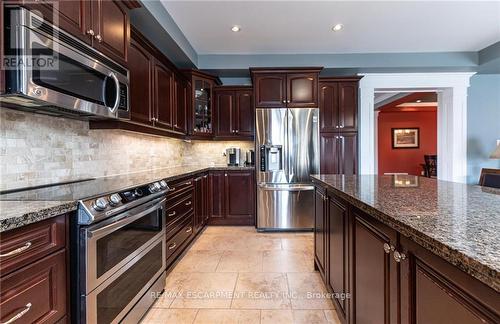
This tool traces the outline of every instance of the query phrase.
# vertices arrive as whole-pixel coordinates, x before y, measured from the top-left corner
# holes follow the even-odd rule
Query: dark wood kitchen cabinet
[[[135,1],[105,0],[76,0],[74,1],[62,0],[54,1],[44,1],[28,2],[24,4],[27,8],[38,10],[42,13],[44,19],[57,24],[62,29],[90,45],[98,51],[122,65],[127,66],[127,54],[130,38],[130,23],[129,10],[140,7],[139,2]]]
[[[322,68],[315,67],[313,68],[250,68],[254,89],[255,106],[259,108],[281,108],[285,107],[292,108],[316,108],[319,106],[318,97],[318,85],[319,73]]]
[[[255,120],[253,104],[253,92],[251,87],[235,86],[223,86],[216,87],[214,92],[215,96],[215,135],[218,138],[233,139],[252,139],[254,135]]]
[[[189,110],[189,104],[190,100],[188,100],[190,93],[190,87],[189,82],[182,77],[178,74],[174,74],[174,87],[173,114],[172,118],[173,124],[173,130],[183,134],[187,134],[187,120],[186,115]]]
[[[194,209],[194,225],[195,233],[198,233],[207,223],[209,212],[209,187],[208,174],[201,174],[194,179],[194,200],[195,204]]]
[[[327,198],[326,193],[324,188],[316,186],[315,191],[315,215],[314,238],[314,246],[315,268],[319,271],[322,278],[326,283],[326,268],[327,258],[326,254],[327,234]]]
[[[320,90],[319,109],[320,107],[320,132],[357,132],[357,126],[358,96],[359,77],[350,77],[348,78],[320,78],[319,86]]]
[[[68,252],[66,248],[68,234],[67,227],[67,215],[61,215],[49,219],[4,232],[0,238],[0,322],[5,323],[17,316],[19,316],[16,322],[25,323],[42,322],[46,323],[65,322],[69,304],[68,291]]]
[[[214,225],[253,225],[255,222],[255,176],[253,170],[227,170],[225,171],[210,171],[211,209],[209,224]]]
[[[153,125],[152,115],[153,111],[153,100],[152,96],[153,92],[153,70],[154,58],[148,45],[141,41],[141,37],[133,32],[129,49],[129,78],[130,104],[129,102],[130,116],[131,120],[139,123]]]
[[[327,259],[332,261],[328,262],[327,273],[327,285],[333,292],[342,293],[349,293],[349,240],[349,222],[347,204],[335,197],[331,197],[326,200],[328,203],[327,212],[328,218],[326,235],[326,239],[328,246],[326,250],[328,253]],[[340,310],[337,315],[345,321],[348,315],[349,303],[349,299],[342,295],[334,300]]]
[[[361,324],[368,323],[438,324],[443,323],[500,323],[500,314],[499,293],[413,241],[369,214],[355,207],[321,183],[314,181],[316,188],[315,257],[315,267],[319,269],[323,266],[327,273],[323,278],[328,290],[336,294],[334,305],[341,322]],[[324,265],[321,265],[321,249],[319,242],[326,242]],[[322,230],[326,222],[327,231]],[[339,294],[346,294],[344,300]],[[326,204],[320,200],[327,200]]]
[[[339,174],[352,175],[357,173],[357,133],[320,133],[320,154],[321,158],[320,169],[322,174]]]
[[[188,121],[188,134],[192,138],[208,139],[214,137],[214,97],[214,87],[222,84],[219,78],[210,74],[194,69],[182,70],[191,83],[190,108],[187,115]]]
[[[173,95],[174,87],[173,72],[164,64],[158,60],[155,59],[153,67],[153,73],[154,81],[153,92],[154,124],[155,127],[163,128],[169,130],[173,130]]]

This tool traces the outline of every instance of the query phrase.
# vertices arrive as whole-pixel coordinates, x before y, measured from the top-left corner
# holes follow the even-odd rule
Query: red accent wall
[[[431,111],[379,111],[378,120],[378,171],[380,175],[387,173],[405,172],[412,175],[421,175],[422,168],[420,164],[424,163],[424,155],[429,154],[436,154],[437,150],[437,113],[435,109]],[[420,128],[420,147],[417,149],[392,149],[392,137],[391,128],[414,128],[416,127]]]

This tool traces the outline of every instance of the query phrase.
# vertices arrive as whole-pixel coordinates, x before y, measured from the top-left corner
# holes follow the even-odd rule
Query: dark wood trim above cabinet
[[[222,85],[222,82],[219,77],[207,72],[201,71],[203,70],[191,69],[181,69],[180,71],[186,75],[189,80],[192,76],[202,77],[200,78],[208,79],[212,80],[215,84],[216,86],[218,85]]]
[[[320,73],[323,68],[324,67],[315,66],[313,67],[250,67],[249,70],[251,74],[258,73],[287,73],[304,72],[302,73],[313,72]]]

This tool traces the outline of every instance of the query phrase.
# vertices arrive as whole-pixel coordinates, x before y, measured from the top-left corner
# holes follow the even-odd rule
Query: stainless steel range
[[[122,322],[137,323],[164,288],[166,263],[165,206],[165,194],[169,189],[165,180],[122,191],[79,201],[78,224],[73,225],[72,232],[75,261],[72,266],[77,280],[73,280],[73,323],[113,323]]]

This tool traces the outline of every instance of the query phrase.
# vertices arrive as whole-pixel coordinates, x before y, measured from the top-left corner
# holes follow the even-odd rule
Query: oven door
[[[11,46],[16,46],[19,60],[23,62],[30,62],[31,66],[20,69],[20,75],[17,82],[13,82],[18,87],[15,91],[35,100],[50,105],[71,110],[76,110],[83,114],[95,115],[117,119],[119,107],[125,104],[128,85],[128,72],[120,66],[113,62],[109,62],[117,67],[114,69],[103,63],[106,59],[85,44],[52,26],[45,23],[37,16],[27,11],[21,11],[17,44]]]
[[[159,283],[166,267],[166,236],[164,235],[158,240],[157,240],[140,253],[105,282],[87,296],[81,296],[81,303],[80,304],[84,311],[86,317],[80,319],[82,323],[95,324],[118,323],[123,320],[126,315],[133,310],[137,308],[136,304],[140,304],[145,298],[152,302],[151,296],[144,295],[150,293],[153,297],[160,294],[164,286],[164,281]]]
[[[144,249],[165,236],[165,198],[159,198],[150,202],[131,209],[111,218],[88,227],[81,228],[81,238],[84,251],[81,257],[80,273],[85,275],[81,277],[80,290],[87,295],[144,251]]]

